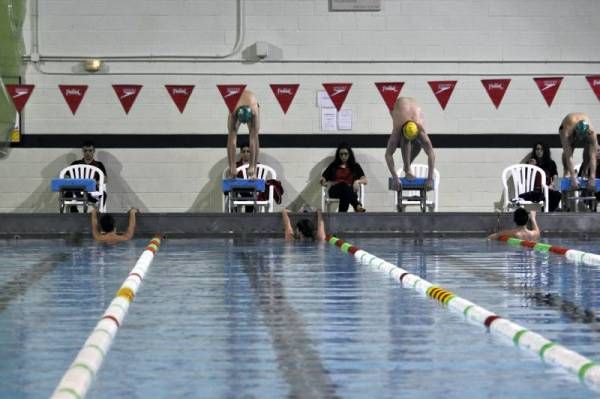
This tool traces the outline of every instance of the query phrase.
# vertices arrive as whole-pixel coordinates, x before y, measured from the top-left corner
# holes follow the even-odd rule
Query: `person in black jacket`
[[[558,189],[560,183],[558,177],[557,166],[555,162],[551,157],[550,149],[546,144],[539,142],[534,145],[530,154],[526,159],[527,163],[537,166],[544,170],[546,177],[546,183],[549,189],[549,211],[552,212],[557,209],[561,200],[561,193]],[[543,200],[543,196],[541,188],[542,184],[539,178],[534,183],[534,190],[529,192],[524,193],[518,196],[528,201],[539,202]]]
[[[326,168],[321,177],[320,182],[323,186],[329,185],[328,193],[330,198],[339,198],[339,212],[347,212],[350,204],[354,208],[355,212],[366,212],[362,205],[358,200],[357,192],[360,190],[360,184],[367,184],[367,179],[362,168],[356,161],[352,150],[349,144],[345,143],[338,144],[334,161]]]

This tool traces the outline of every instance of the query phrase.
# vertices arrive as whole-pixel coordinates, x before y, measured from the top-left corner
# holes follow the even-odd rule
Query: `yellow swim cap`
[[[412,121],[407,121],[402,127],[402,132],[405,138],[410,141],[414,140],[417,137],[419,129],[416,123]]]

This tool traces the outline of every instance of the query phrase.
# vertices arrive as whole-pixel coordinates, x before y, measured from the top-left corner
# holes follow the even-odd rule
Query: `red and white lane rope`
[[[113,299],[73,362],[60,381],[51,398],[56,399],[83,399],[109,350],[119,328],[123,322],[131,302],[134,298],[150,265],[161,243],[160,238],[155,237],[149,243]]]
[[[563,255],[570,261],[583,264],[596,266],[600,266],[600,255],[562,247],[549,244],[534,242],[503,235],[498,237],[498,240],[506,242],[510,245],[527,247],[537,251],[546,252],[551,252],[556,254]]]
[[[549,340],[544,337],[469,301],[457,296],[453,293],[441,287],[435,285],[392,264],[331,235],[326,237],[329,243],[338,247],[344,252],[351,254],[361,263],[387,273],[405,287],[410,288],[437,300],[452,310],[462,314],[469,320],[477,324],[483,324],[491,333],[511,339],[518,347],[526,349],[540,356],[542,360],[559,366],[578,375],[580,380],[596,390],[600,389],[600,365],[578,353]]]

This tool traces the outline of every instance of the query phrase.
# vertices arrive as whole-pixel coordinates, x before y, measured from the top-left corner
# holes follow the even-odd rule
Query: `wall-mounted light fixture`
[[[87,59],[83,61],[83,66],[86,72],[98,72],[101,68],[103,64],[103,61],[99,59]]]

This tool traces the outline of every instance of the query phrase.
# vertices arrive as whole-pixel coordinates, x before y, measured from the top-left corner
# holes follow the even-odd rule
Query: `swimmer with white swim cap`
[[[559,128],[560,139],[563,150],[562,158],[565,177],[570,177],[572,188],[578,188],[577,174],[575,172],[572,158],[574,150],[578,145],[583,145],[583,161],[581,168],[584,172],[582,176],[588,179],[588,186],[595,192],[596,153],[598,146],[597,138],[595,132],[591,126],[589,117],[585,113],[574,112],[566,115]]]
[[[388,168],[394,181],[397,182],[395,189],[400,191],[401,187],[399,182],[394,161],[393,156],[397,148],[400,147],[403,161],[403,167],[406,178],[414,178],[411,169],[411,164],[422,148],[428,157],[428,174],[426,184],[427,189],[433,189],[433,177],[435,162],[435,154],[430,140],[425,130],[423,112],[414,98],[400,97],[397,100],[391,113],[393,124],[393,129],[388,141],[385,157]]]

